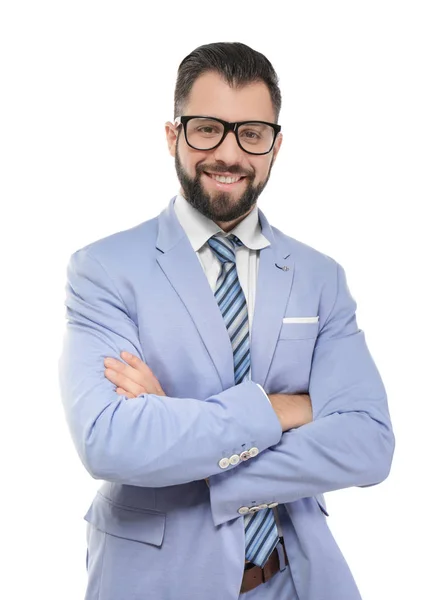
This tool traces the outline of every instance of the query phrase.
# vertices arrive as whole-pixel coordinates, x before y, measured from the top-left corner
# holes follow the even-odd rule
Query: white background
[[[198,45],[220,41],[241,41],[265,54],[278,72],[283,99],[280,121],[285,136],[281,151],[259,205],[273,226],[335,258],[346,270],[350,290],[358,303],[358,321],[387,388],[396,439],[396,452],[390,477],[380,486],[342,490],[326,494],[330,515],[328,523],[366,600],[439,598],[439,512],[436,504],[439,469],[439,340],[438,231],[440,122],[438,2],[398,1],[270,2],[242,1],[166,3],[96,1],[10,2],[0,4],[1,317],[2,387],[1,598],[82,599],[86,582],[85,513],[100,483],[89,476],[76,454],[64,420],[57,378],[57,365],[64,328],[64,287],[68,256],[87,243],[157,216],[179,189],[173,162],[165,143],[164,123],[173,117],[174,85],[179,62]]]

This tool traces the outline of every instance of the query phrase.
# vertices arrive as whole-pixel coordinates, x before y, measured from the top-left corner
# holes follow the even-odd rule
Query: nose
[[[230,165],[238,163],[242,160],[243,156],[243,152],[239,146],[237,140],[233,131],[229,131],[220,146],[213,150],[213,156],[216,160],[221,161],[225,163]]]

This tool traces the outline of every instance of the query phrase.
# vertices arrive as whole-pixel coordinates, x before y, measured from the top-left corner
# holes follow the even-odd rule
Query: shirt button
[[[274,502],[269,504],[268,503],[268,508],[274,508],[272,507],[278,506],[278,502]]]
[[[243,451],[240,455],[240,457],[241,461],[245,461],[252,457],[251,456],[249,452],[250,451]]]
[[[256,447],[252,447],[249,451],[249,452],[251,456],[251,457],[255,457],[259,452],[258,448]]]
[[[231,465],[235,465],[239,463],[240,462],[240,458],[238,454],[234,454],[229,458],[229,462]]]
[[[228,467],[230,463],[229,459],[226,457],[220,460],[218,464],[219,464],[220,468],[224,469]]]
[[[238,509],[238,512],[242,515],[248,514],[250,511],[249,507],[243,506]]]

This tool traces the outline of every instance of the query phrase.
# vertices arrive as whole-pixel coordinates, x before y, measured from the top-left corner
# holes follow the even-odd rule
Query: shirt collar
[[[217,233],[221,233],[225,236],[233,233],[241,240],[244,245],[251,249],[257,250],[270,245],[269,241],[261,232],[261,226],[259,222],[257,204],[249,214],[228,233],[224,232],[216,223],[202,214],[195,208],[178,192],[174,205],[174,209],[182,227],[187,235],[194,251],[199,251],[209,238]]]

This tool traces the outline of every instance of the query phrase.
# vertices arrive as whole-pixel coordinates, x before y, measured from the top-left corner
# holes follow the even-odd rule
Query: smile
[[[242,180],[246,179],[246,176],[231,176],[217,175],[212,173],[204,172],[205,175],[213,182],[216,187],[220,187],[224,188],[229,187],[234,187]]]

